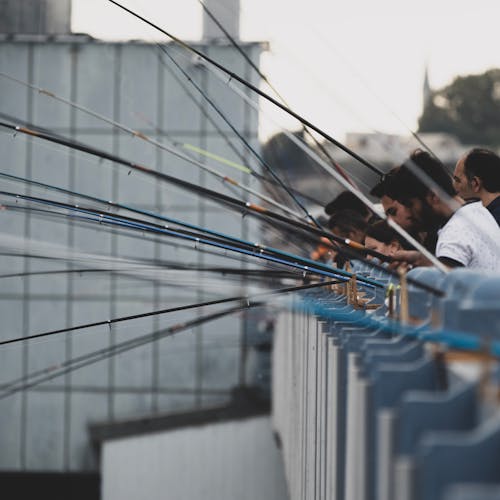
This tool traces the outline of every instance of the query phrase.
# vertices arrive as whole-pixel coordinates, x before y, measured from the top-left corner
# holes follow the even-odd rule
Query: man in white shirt
[[[457,162],[453,176],[453,181],[454,187],[459,195],[465,200],[474,199],[479,199],[482,203],[490,212],[496,220],[498,225],[500,225],[500,157],[492,151],[482,148],[474,148],[466,154]]]
[[[464,205],[454,212],[447,222],[438,232],[438,240],[436,250],[436,256],[445,263],[453,267],[462,266],[477,269],[500,271],[500,230],[493,216],[480,202],[475,202]]]
[[[462,266],[478,269],[500,272],[500,229],[492,215],[481,203],[477,202],[466,205],[462,198],[457,195],[453,187],[451,177],[441,162],[426,152],[417,149],[402,166],[394,183],[392,196],[408,208],[415,223],[422,230],[438,230],[438,240],[435,253],[439,260],[449,267],[458,267]],[[431,265],[418,251],[402,252],[395,253],[394,259],[416,265]],[[417,168],[432,180],[432,188],[412,172]],[[438,196],[440,191],[448,194],[448,199]]]

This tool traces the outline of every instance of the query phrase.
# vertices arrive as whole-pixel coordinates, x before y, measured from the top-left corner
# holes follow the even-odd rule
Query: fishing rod
[[[347,182],[329,165],[315,152],[308,148],[291,133],[284,131],[293,142],[336,179],[342,186],[353,194],[369,208],[372,212],[376,214],[382,219],[415,248],[421,252],[431,263],[444,273],[448,273],[448,269],[431,253],[419,242],[405,230],[383,212],[378,209],[359,189],[355,189]],[[238,88],[231,82],[225,82],[228,86],[250,105],[258,110],[258,105],[252,101]],[[439,186],[415,165],[411,165],[415,175],[420,178],[427,178],[427,185],[439,188]],[[216,77],[221,78],[212,68],[206,66]],[[446,200],[446,196],[442,199]],[[444,190],[440,189],[441,193]]]
[[[100,202],[108,205],[121,207],[121,205],[78,193],[60,188],[41,183],[35,182],[35,184],[45,188],[52,189],[76,196],[82,196],[88,199]],[[175,223],[199,230],[200,231],[230,239],[239,243],[250,244],[247,242],[234,238],[230,236],[203,229],[193,225],[188,225],[179,221],[173,221]],[[370,261],[368,262],[371,266],[384,272],[392,276],[397,277],[397,273]],[[4,176],[11,179],[24,181],[25,179],[8,174],[4,174]],[[131,210],[140,213],[148,214],[154,217],[158,217],[156,215],[146,211],[141,211],[134,209]],[[425,288],[425,284],[419,283],[421,282],[411,280],[413,285]],[[284,252],[280,252],[280,254],[296,259],[298,256]],[[307,265],[311,264],[317,267],[318,263],[314,261],[308,260]],[[269,249],[261,245],[256,244],[259,248],[267,250]],[[132,207],[122,206],[127,209],[131,209]],[[160,216],[161,219],[167,219]],[[360,256],[354,256],[358,258]],[[275,251],[275,249],[270,249]]]
[[[266,209],[210,190],[139,165],[82,144],[74,144],[70,141],[57,138],[29,129],[0,122],[1,126],[50,141],[62,144],[68,147],[78,149],[98,157],[108,159],[128,167],[181,186],[195,192],[208,193],[208,196],[231,206],[238,206],[245,211],[249,209],[248,213],[266,220],[265,214],[288,225],[293,225],[295,231],[299,229],[309,232],[337,241],[357,250],[365,252],[376,257],[382,261],[389,261],[388,257],[368,249],[357,243],[341,238],[330,233],[324,233],[313,227],[296,221],[291,221],[287,218]],[[378,209],[360,192],[355,190],[328,165],[308,149],[308,154],[313,156],[322,165],[345,187],[352,192],[376,213]],[[380,216],[385,219],[393,227],[417,248],[422,246],[384,214]],[[370,263],[373,267],[378,268],[393,276],[397,276],[397,273],[376,264]],[[355,258],[364,259],[360,254],[354,254]],[[436,261],[435,257],[429,254],[430,261]],[[421,287],[424,285],[418,282],[412,283]],[[316,268],[318,263],[309,260]],[[438,260],[436,266],[444,267]],[[428,254],[428,250],[422,249]]]
[[[107,0],[110,2],[168,37],[179,45],[216,67],[227,75],[230,79],[234,79],[276,106],[305,125],[342,150],[374,172],[381,177],[384,173],[377,167],[325,132],[303,117],[255,86],[205,54],[157,25],[151,21],[116,1],[117,0]]]
[[[27,375],[9,382],[3,385],[2,389],[7,389],[21,382],[24,384],[21,387],[13,388],[0,395],[0,399],[20,390],[28,388],[66,373],[66,367],[71,367],[78,363],[77,368],[83,367],[80,363],[85,362],[84,366],[111,357],[139,346],[144,345],[187,329],[193,326],[197,326],[211,320],[218,319],[225,316],[230,313],[243,311],[250,308],[263,306],[266,303],[258,302],[250,302],[249,298],[244,298],[244,304],[208,315],[197,318],[197,319],[175,325],[165,330],[162,330],[101,349],[66,361],[57,365],[33,372]],[[319,283],[270,292],[274,295],[279,295],[298,291],[299,288],[303,290],[310,288],[323,287],[333,283],[324,282],[326,283]],[[47,373],[51,374],[33,382],[26,383],[27,380]],[[65,371],[56,374],[52,372],[62,369]],[[21,338],[20,341],[25,340]]]
[[[41,183],[34,183],[44,188],[52,189],[76,196],[83,196],[89,199],[113,206],[121,206],[115,203],[110,202],[78,193],[60,188]],[[372,262],[368,262],[371,266],[384,272],[387,274],[397,277],[397,273],[389,270]],[[248,244],[249,243],[234,238],[227,235],[222,235],[219,233],[208,231],[209,233],[214,234],[217,236],[222,236],[225,238],[229,238],[233,241],[244,242],[242,243]],[[5,177],[16,180],[27,181],[25,179],[7,174],[4,174]],[[189,227],[206,232],[207,230],[191,225],[187,225]],[[412,283],[416,286],[422,287],[425,285],[416,281]],[[137,212],[155,216],[150,212],[133,210]],[[317,265],[314,261],[309,260],[308,264]],[[174,223],[186,225],[180,221],[174,221]],[[287,254],[288,257],[297,258],[292,254]],[[255,245],[261,248],[267,248],[260,245]],[[125,208],[130,210],[131,207],[122,206]],[[360,258],[356,254],[355,257]],[[286,254],[283,251],[282,254]]]
[[[216,273],[229,276],[245,276],[253,278],[280,279],[295,279],[302,275],[288,271],[278,270],[250,269],[210,266],[185,266],[177,264],[168,264],[168,271],[194,271],[202,273]],[[85,274],[112,273],[126,273],[129,269],[103,268],[82,268],[78,269],[61,269],[0,274],[0,279],[21,278],[28,277],[52,275]],[[159,266],[153,267],[141,267],[133,268],[130,270],[151,271],[159,271]],[[162,281],[145,276],[144,279],[156,282]]]
[[[151,21],[119,3],[115,0],[107,0],[170,38],[181,46],[198,56],[201,59],[208,62],[229,76],[228,85],[234,79],[270,102],[298,120],[304,125],[310,128],[357,160],[371,170],[380,176],[384,175],[382,171],[329,135],[324,132],[313,124],[250,83],[245,80],[234,73],[221,64],[160,27]],[[391,219],[386,217],[384,213],[383,219],[417,249],[434,265],[443,272],[448,272],[448,269],[433,255],[416,240]],[[343,182],[348,185],[347,189],[353,193],[360,192],[354,189],[342,178]],[[366,197],[364,197],[366,206],[373,206]],[[333,169],[332,170],[339,178],[338,173]]]
[[[252,176],[261,181],[279,187],[279,183],[261,174],[249,166],[237,163],[221,156],[189,143],[181,143],[171,139],[172,144],[177,147],[182,147],[191,152],[199,154]],[[172,68],[160,58],[163,67],[169,71],[171,75],[198,107],[200,111],[217,131],[224,139],[226,143],[240,159],[244,163],[245,161],[240,151],[235,147],[233,143],[206,110],[190,92],[182,80],[173,72]],[[114,124],[114,121],[76,103],[67,99],[62,98],[50,90],[41,88],[24,81],[1,72],[0,76],[38,92],[38,93],[47,97],[52,97],[57,100],[82,111],[91,113],[94,118],[107,120],[107,123]],[[32,123],[26,121],[22,121],[13,116],[6,113],[0,112],[0,117],[11,122],[20,121],[26,128],[36,128],[42,132],[58,137],[57,133],[45,127],[38,127]],[[322,202],[311,196],[290,186],[287,187],[296,195],[319,206],[324,206]],[[155,127],[157,131],[163,135],[168,137],[168,133],[146,120],[149,125]],[[140,136],[141,132],[133,130],[129,133],[135,137]],[[118,126],[122,125],[116,122]]]
[[[225,122],[257,160],[264,168],[279,184],[293,200],[298,207],[302,210],[308,219],[310,219],[317,228],[321,229],[321,226],[316,219],[307,209],[303,204],[290,190],[264,159],[241,133],[239,132],[215,103],[211,97],[192,79],[184,69],[161,44],[156,44],[159,48],[169,59],[204,98],[206,101]]]
[[[0,172],[0,177],[13,181],[25,183],[36,186],[45,190],[50,190],[67,195],[84,199],[107,206],[114,209],[119,209],[142,215],[171,224],[174,224],[217,237],[221,237],[236,243],[241,243],[248,246],[247,241],[225,234],[182,221],[178,219],[167,217],[151,211],[137,208],[132,206],[111,201],[74,191],[33,180]]]
[[[198,0],[205,12],[223,33],[230,42],[250,66],[269,87],[281,101],[285,106],[290,107],[285,99],[271,83],[267,77],[246,53],[236,41],[234,37],[229,33],[209,8],[203,0]],[[327,150],[308,129],[308,128],[302,125],[302,130],[313,140],[315,144],[329,161],[332,167],[336,169],[338,173],[344,177],[346,181],[350,182],[353,187],[357,187],[353,181],[334,159]]]
[[[35,386],[79,369],[118,355],[133,349],[173,335],[200,325],[252,308],[262,306],[262,303],[245,303],[247,304],[234,307],[208,315],[202,316],[190,321],[180,323],[166,329],[159,330],[155,332],[111,346],[80,356],[65,361],[56,365],[51,366],[15,380],[3,385],[8,388],[0,394],[0,399],[3,399],[15,393],[29,389]],[[38,376],[39,378],[30,382],[25,381]],[[21,383],[21,385],[14,385]]]
[[[171,140],[172,144],[214,160],[220,163],[236,169],[261,181],[271,185],[281,187],[279,183],[273,179],[263,175],[249,165],[245,165],[246,161],[242,153],[233,143],[219,125],[189,89],[185,83],[163,59],[159,53],[159,60],[162,65],[169,73],[176,82],[184,91],[189,98],[222,138],[228,146],[239,159],[242,163],[240,164],[214,153],[189,143],[179,142],[175,140]],[[287,187],[296,195],[319,206],[323,206],[324,203],[309,195],[290,186]],[[136,113],[140,118],[165,136],[169,135],[166,131],[154,124],[143,116]],[[5,118],[15,121],[6,114]]]
[[[251,188],[240,183],[234,179],[207,165],[197,160],[191,156],[181,153],[173,148],[169,147],[139,131],[134,130],[87,107],[82,106],[74,102],[59,96],[48,90],[43,89],[23,81],[0,72],[1,76],[38,92],[38,93],[52,98],[84,113],[108,124],[158,148],[169,153],[178,158],[188,162],[209,173],[215,177],[252,195],[287,213],[292,216],[301,219],[300,215],[286,206]]]
[[[168,246],[178,249],[200,252],[204,254],[213,255],[217,257],[222,257],[246,264],[250,255],[238,255],[224,251],[224,253],[217,252],[200,246],[196,244],[193,246],[176,242],[168,241]],[[96,225],[94,229],[98,230],[102,230],[106,229],[108,233],[127,236],[129,238],[135,238],[143,241],[146,239],[156,244],[166,244],[167,241],[163,239],[150,238],[146,235],[139,236],[133,233],[127,232],[125,233],[118,230],[106,228],[101,225]],[[126,257],[118,257],[134,264],[138,262],[156,266],[165,267],[165,261],[161,261],[149,259],[140,259],[136,258]],[[1,252],[4,255],[24,256],[34,258],[57,260],[60,259],[51,255],[44,255],[31,253],[27,254],[22,244],[23,254],[15,253],[16,254]],[[265,261],[260,263],[263,267],[274,269],[278,268],[276,264]],[[17,204],[10,207],[4,207],[12,210],[26,210],[26,207],[21,207]],[[63,260],[75,260],[79,262],[82,260],[66,256]],[[44,213],[42,215],[61,216],[53,212]],[[116,258],[110,259],[115,262]],[[250,246],[253,244],[245,242]],[[186,226],[191,227],[191,225],[186,224]],[[289,273],[294,271],[289,269]],[[254,250],[256,245],[254,243]]]
[[[16,338],[0,341],[0,346],[2,346],[51,336],[106,325],[110,326],[117,323],[177,312],[233,302],[248,302],[259,298],[270,297],[322,287],[328,286],[340,283],[340,281],[331,280],[323,282],[284,288],[260,293],[249,296],[238,296],[208,301],[191,304],[142,313],[89,323],[82,324],[62,329],[53,330]]]
[[[202,253],[236,261],[245,264],[249,263],[247,257],[224,253],[224,254],[200,247],[195,247],[186,244],[176,243],[169,241],[167,246],[177,249],[200,252]],[[52,260],[56,261],[61,260],[72,262],[72,261],[81,262],[81,259],[68,257],[64,258],[32,252],[23,251],[22,253],[14,252],[0,251],[0,255],[11,257],[28,258],[47,260]],[[135,264],[137,263],[149,265],[153,265],[159,268],[166,267],[165,261],[161,260],[147,259],[125,256],[119,256],[115,257],[108,257],[104,260],[115,262],[118,259],[127,263]],[[135,235],[134,233],[127,232],[106,228],[99,226],[95,226],[93,230],[106,229],[107,233],[120,236],[125,236],[129,238],[138,239],[142,241],[146,240],[156,244],[164,244],[167,242],[161,239]],[[278,267],[265,262],[259,264],[265,268],[274,270]],[[24,209],[24,207],[13,206],[8,209],[20,208]]]
[[[360,244],[314,227],[308,224],[288,218],[259,205],[242,201],[230,196],[189,182],[121,158],[115,155],[97,149],[90,146],[65,139],[57,138],[45,133],[25,127],[13,125],[0,121],[0,126],[11,130],[65,146],[77,150],[120,164],[132,170],[136,170],[187,190],[212,199],[227,206],[239,208],[243,213],[247,213],[264,220],[271,219],[285,225],[290,229],[291,226],[294,231],[300,231],[306,234],[313,234],[319,237],[324,237],[349,247],[353,250],[369,254],[383,261],[391,260],[387,256],[366,248]],[[346,181],[342,179],[345,184],[352,188]]]
[[[116,225],[133,229],[142,232],[151,232],[193,241],[195,245],[205,244],[247,255],[302,270],[304,275],[308,273],[348,280],[353,274],[340,269],[330,267],[314,261],[296,256],[291,261],[289,258],[277,257],[273,255],[273,249],[256,248],[254,244],[249,244],[248,249],[241,246],[235,246],[201,235],[187,231],[167,229],[143,222],[133,222],[124,218],[115,217],[90,209],[85,209],[75,206],[14,193],[0,192],[0,194],[45,204],[88,215],[61,214],[57,212],[48,211],[49,214],[70,217],[102,224]],[[383,287],[383,285],[371,279],[359,276],[358,281],[368,286]],[[17,206],[8,206],[14,210],[26,208]],[[34,211],[48,212],[40,209],[27,208]],[[311,262],[311,265],[303,264]]]
[[[47,248],[45,242],[35,241],[31,244],[37,249],[37,253],[26,252],[26,243],[23,238],[3,237],[0,241],[0,247],[9,248],[14,251],[1,251],[0,255],[23,258],[27,257],[55,261],[67,261],[88,266],[91,263],[101,267],[109,266],[110,260],[115,266],[132,265],[132,270],[128,272],[133,274],[133,270],[137,268],[137,264],[157,267],[161,270],[167,266],[168,262],[151,259],[127,258],[112,258],[108,256],[89,254],[75,253],[73,249],[51,245]],[[188,250],[212,254],[220,258],[235,260],[247,264],[249,256],[238,257],[226,251],[224,253],[212,252],[195,243],[195,246],[179,245],[168,242],[170,246],[184,248]],[[283,271],[282,265],[265,261],[261,261],[265,278],[276,276],[276,269],[280,272],[287,272],[299,278],[303,277],[305,271],[290,269]],[[43,211],[27,207],[23,207],[16,204],[11,209],[15,211],[24,211],[29,210],[35,213],[35,215],[56,217],[58,222],[62,214]],[[128,232],[119,232],[129,238],[137,238],[143,241],[146,237],[143,230],[141,236]],[[107,228],[101,224],[96,224],[94,229],[103,230]],[[157,242],[166,244],[166,239]],[[187,268],[196,266],[188,263]],[[143,278],[141,274],[135,277]],[[223,267],[222,272],[227,271]]]
[[[122,208],[137,213],[149,216],[154,218],[173,223],[192,229],[229,240],[233,242],[243,244],[253,249],[256,246],[267,251],[278,252],[280,256],[291,258],[296,260],[297,256],[292,254],[256,244],[252,244],[246,241],[228,235],[213,231],[208,230],[192,224],[187,224],[181,221],[169,218],[147,211],[133,208],[129,206],[123,205],[73,191],[61,188],[47,184],[29,180],[21,177],[0,173],[0,175],[11,180],[26,182],[43,188],[48,189],[97,202],[108,206]],[[305,265],[310,265],[317,266],[317,261],[308,260]]]
[[[199,243],[209,244],[274,262],[302,270],[304,276],[308,273],[317,274],[331,277],[349,279],[353,274],[327,265],[268,247],[256,247],[251,243],[247,243],[247,249],[242,246],[232,248],[223,242],[213,240],[208,242],[195,233],[178,230],[184,238],[195,242],[196,247]],[[11,193],[10,196],[31,198],[35,201],[52,205],[59,205],[63,208],[92,214],[96,218],[84,218],[94,222],[112,224],[120,224],[120,222],[112,222],[108,220],[111,216],[103,214],[98,211],[90,209],[84,209],[66,204]],[[163,233],[167,231],[161,226],[149,226],[142,221],[137,222],[121,222],[125,225],[140,231],[148,230]],[[412,278],[407,278],[408,282],[435,295],[441,295],[440,291],[426,284]],[[365,260],[367,264],[391,276],[398,277],[397,273],[371,261]],[[362,276],[357,276],[357,280],[368,286],[382,287],[381,283]],[[280,258],[275,257],[277,254]]]

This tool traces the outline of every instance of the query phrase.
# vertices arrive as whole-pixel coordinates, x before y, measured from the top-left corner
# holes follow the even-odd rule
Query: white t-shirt
[[[474,202],[463,206],[455,212],[445,225],[438,232],[438,239],[435,253],[438,258],[443,257],[452,259],[469,268],[496,271],[500,271],[500,228],[491,214],[480,202]]]

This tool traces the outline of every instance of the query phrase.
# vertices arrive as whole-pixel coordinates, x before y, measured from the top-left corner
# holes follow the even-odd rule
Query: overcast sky
[[[424,68],[428,64],[431,85],[436,88],[447,84],[458,74],[479,73],[491,67],[500,67],[499,38],[500,1],[492,0],[476,0],[472,2],[457,0],[421,0],[414,2],[403,0],[309,0],[302,2],[291,0],[241,0],[241,36],[243,40],[261,40],[270,42],[270,51],[262,57],[262,69],[294,109],[330,133],[342,138],[346,132],[378,130],[394,133],[405,133],[405,126],[416,127],[422,104],[422,87]],[[73,30],[106,39],[164,39],[160,35],[105,0],[73,0]],[[197,40],[201,37],[202,15],[198,0],[122,0],[124,4],[182,38]],[[276,126],[262,115],[260,134],[264,137],[277,130]],[[284,124],[294,128],[293,121],[283,120]]]

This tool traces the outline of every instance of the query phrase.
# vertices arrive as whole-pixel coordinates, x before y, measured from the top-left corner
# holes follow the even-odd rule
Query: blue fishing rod
[[[283,253],[271,248],[260,248],[249,242],[244,245],[235,246],[228,243],[223,239],[211,238],[204,236],[200,233],[188,232],[177,229],[171,229],[132,219],[106,214],[96,210],[74,206],[65,203],[10,192],[0,191],[0,195],[66,210],[85,215],[63,214],[56,212],[48,212],[50,213],[109,225],[133,229],[146,232],[170,236],[191,241],[196,245],[203,244],[265,260],[301,270],[305,274],[313,274],[347,280],[355,275],[343,270],[326,266],[314,261],[290,254],[291,258],[278,257],[273,254]],[[362,276],[357,276],[358,281],[370,287],[385,287],[381,283]],[[7,209],[25,209],[26,207],[3,205]],[[309,264],[300,263],[305,261]]]
[[[307,265],[314,265],[318,266],[318,262],[310,259],[303,258],[291,253],[262,245],[258,243],[253,244],[245,240],[229,235],[192,224],[165,216],[146,210],[135,208],[131,206],[111,201],[106,200],[93,196],[62,188],[48,184],[0,172],[0,176],[7,179],[25,183],[69,195],[84,199],[111,207],[125,210],[169,223],[174,224],[230,241],[235,243],[253,247],[278,254],[283,257],[294,259],[300,258]],[[383,261],[386,256],[370,249],[367,253]],[[349,257],[361,258],[359,256],[341,249],[339,253],[342,253]]]
[[[62,188],[48,184],[16,176],[10,174],[0,173],[0,177],[37,186],[46,189],[77,197],[111,207],[125,210],[152,218],[184,227],[238,244],[272,253],[281,257],[294,260],[299,259],[305,266],[313,266],[331,270],[331,266],[323,266],[316,261],[295,255],[289,252],[262,245],[258,243],[254,243],[219,232],[201,227],[176,219],[168,217],[146,210],[136,208],[128,205],[106,200],[93,196]],[[383,272],[391,276],[396,276],[398,274],[370,260],[366,260],[357,254],[354,255],[342,248],[340,252],[349,257],[353,257],[362,260],[374,268]],[[409,279],[410,283],[433,293],[439,293],[431,287],[414,279]],[[368,253],[377,258],[383,260],[385,256],[374,251]]]

